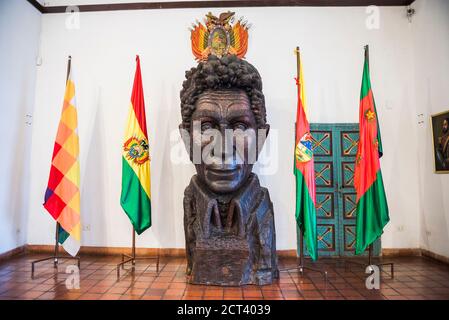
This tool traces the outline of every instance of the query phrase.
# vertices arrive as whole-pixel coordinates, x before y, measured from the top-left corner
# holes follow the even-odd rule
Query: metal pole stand
[[[304,262],[304,253],[303,236],[302,231],[299,231],[300,241],[300,250],[299,265],[295,267],[286,269],[280,270],[282,272],[294,270],[299,270],[299,272],[303,277],[304,275],[304,271],[307,270],[314,272],[321,273],[323,276],[326,284],[328,281],[328,273],[329,272],[318,269],[306,266]]]
[[[31,277],[34,278],[35,264],[49,260],[53,260],[54,266],[56,269],[59,262],[59,259],[70,260],[77,260],[77,264],[79,269],[80,267],[80,258],[78,257],[64,256],[60,256],[59,253],[59,232],[60,225],[58,221],[56,224],[56,235],[55,240],[56,238],[54,253],[54,255],[49,257],[37,260],[31,262]],[[71,67],[71,57],[69,54],[68,59],[67,71],[66,80],[66,85],[67,83],[69,78]]]
[[[354,261],[350,261],[344,260],[345,266],[346,269],[346,263],[353,264],[364,267],[365,269],[370,266],[373,265],[372,259],[373,259],[372,254],[373,249],[373,245],[372,243],[369,247],[368,262],[368,264],[358,262]],[[394,264],[393,262],[389,262],[385,263],[381,263],[373,264],[376,266],[378,266],[381,272],[385,272],[383,268],[385,266],[390,266],[390,275],[392,280],[394,277]],[[350,266],[349,269],[351,270]]]
[[[77,264],[79,269],[80,267],[80,257],[62,256],[59,253],[59,229],[60,225],[58,221],[56,224],[56,234],[55,238],[56,238],[55,244],[54,253],[52,256],[36,260],[31,262],[31,277],[34,278],[35,264],[46,261],[51,260],[53,260],[54,268],[57,268],[60,259],[63,260],[77,260]]]
[[[136,257],[136,253],[135,236],[136,233],[134,228],[133,227],[132,234],[132,251],[131,255],[126,254],[122,254],[121,259],[122,257],[122,261],[118,264],[117,265],[117,278],[119,281],[120,277],[120,269],[124,269],[125,264],[132,262],[131,263],[133,272],[135,269],[135,265],[137,260],[156,260],[156,271],[158,274],[159,270],[160,254],[159,249],[156,257]],[[126,260],[124,259],[127,258]]]

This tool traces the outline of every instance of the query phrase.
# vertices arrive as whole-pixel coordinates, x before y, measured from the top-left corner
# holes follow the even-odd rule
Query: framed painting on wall
[[[449,173],[449,111],[445,111],[431,116],[432,129],[434,152],[435,173]]]

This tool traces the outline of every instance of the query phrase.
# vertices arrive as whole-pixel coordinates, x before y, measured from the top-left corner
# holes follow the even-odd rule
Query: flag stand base
[[[285,272],[294,270],[298,270],[301,275],[304,276],[305,270],[308,270],[312,272],[316,272],[322,274],[324,278],[325,283],[327,284],[328,280],[328,273],[329,272],[318,269],[306,266],[305,265],[304,258],[304,254],[303,235],[301,231],[299,231],[300,241],[300,248],[299,265],[295,267],[280,270],[281,272]]]
[[[79,269],[80,267],[80,257],[63,256],[59,254],[59,227],[60,225],[58,221],[56,224],[56,240],[55,244],[54,253],[52,256],[36,260],[31,262],[31,277],[34,278],[35,265],[38,263],[50,260],[53,260],[54,269],[55,267],[56,269],[59,263],[59,260],[77,260],[77,265]]]
[[[126,254],[122,254],[121,259],[122,257],[122,261],[118,264],[117,265],[117,278],[119,281],[120,277],[120,270],[124,268],[126,264],[131,263],[133,272],[135,269],[135,265],[137,260],[156,260],[156,270],[157,274],[159,272],[160,254],[159,249],[156,257],[136,257],[135,235],[136,233],[134,228],[133,227],[132,246],[132,251],[131,255]]]
[[[368,267],[372,265],[378,266],[381,272],[385,272],[383,269],[384,266],[389,266],[390,268],[390,276],[392,280],[394,277],[394,263],[392,262],[373,264],[372,258],[373,260],[372,253],[373,249],[373,245],[372,243],[369,247],[368,262],[368,264],[359,262],[353,261],[344,260],[345,268],[346,270],[346,263],[347,263],[351,265],[357,265],[363,267]],[[350,266],[349,269],[351,270]]]

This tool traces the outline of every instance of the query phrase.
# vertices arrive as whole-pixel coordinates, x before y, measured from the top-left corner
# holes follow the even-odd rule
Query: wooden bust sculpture
[[[195,165],[197,174],[193,176],[184,196],[184,224],[186,241],[187,271],[190,283],[219,285],[270,284],[278,275],[273,208],[267,189],[260,186],[258,177],[251,171],[269,131],[269,126],[266,121],[266,112],[261,77],[253,65],[233,54],[224,54],[220,57],[212,54],[200,61],[197,67],[187,71],[181,94],[181,105],[182,121],[180,127],[190,158]]]

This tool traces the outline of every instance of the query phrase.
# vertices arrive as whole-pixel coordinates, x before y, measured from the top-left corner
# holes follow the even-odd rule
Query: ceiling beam
[[[81,5],[77,6],[81,12],[109,11],[128,10],[172,9],[206,8],[249,7],[336,7],[359,6],[367,6],[371,5],[384,6],[408,6],[416,0],[245,0],[241,1],[229,0],[218,0],[216,1],[184,1],[162,2],[146,2],[124,3],[101,4]],[[66,12],[67,6],[43,6],[36,0],[26,0],[30,3],[43,14],[56,13],[62,13]]]
[[[26,0],[39,11],[42,13],[44,13],[44,7],[36,0]]]

